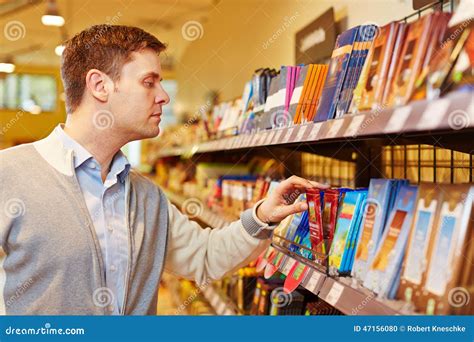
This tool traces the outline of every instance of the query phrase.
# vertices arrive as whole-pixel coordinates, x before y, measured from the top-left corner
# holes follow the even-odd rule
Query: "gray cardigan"
[[[52,315],[73,314],[100,315],[109,314],[110,294],[105,284],[103,259],[97,237],[74,171],[72,150],[67,150],[51,135],[41,141],[0,151],[0,314],[41,314]],[[126,181],[126,197],[129,234],[129,267],[126,280],[123,314],[156,314],[159,282],[164,269],[181,276],[203,283],[210,279],[217,279],[245,264],[262,252],[268,245],[273,228],[259,221],[254,208],[243,213],[241,219],[220,230],[203,229],[183,215],[166,198],[161,190],[150,181],[132,170]]]

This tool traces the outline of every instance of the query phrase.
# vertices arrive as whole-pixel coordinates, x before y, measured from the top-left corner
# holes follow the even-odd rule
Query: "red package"
[[[316,189],[308,189],[306,192],[306,197],[308,205],[309,215],[309,220],[310,240],[312,245],[312,249],[318,253],[324,254],[325,252],[322,220],[321,205],[321,195],[320,190]]]
[[[335,189],[327,189],[324,194],[324,207],[322,216],[323,236],[326,243],[326,250],[329,251],[333,240],[336,223],[339,200],[339,190]]]

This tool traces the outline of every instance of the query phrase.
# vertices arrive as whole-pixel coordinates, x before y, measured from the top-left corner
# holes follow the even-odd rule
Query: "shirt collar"
[[[80,144],[67,134],[64,130],[64,124],[60,124],[54,129],[54,133],[59,140],[63,145],[64,149],[73,151],[74,161],[74,168],[76,169],[89,159],[94,159],[91,153],[88,151]],[[114,157],[111,163],[110,172],[113,174],[123,183],[129,173],[130,169],[130,164],[128,160],[121,150],[119,150]]]

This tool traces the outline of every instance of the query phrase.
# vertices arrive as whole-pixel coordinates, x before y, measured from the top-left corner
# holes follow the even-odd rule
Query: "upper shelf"
[[[309,123],[259,132],[252,134],[245,134],[209,141],[203,142],[188,146],[169,148],[162,149],[157,156],[159,158],[171,156],[189,155],[226,150],[241,149],[260,146],[318,143],[331,141],[339,139],[348,139],[361,140],[369,138],[384,136],[389,137],[404,135],[410,136],[423,135],[435,132],[455,133],[474,129],[474,92],[458,92],[441,99],[417,101],[401,107],[366,112],[354,115],[346,115],[341,118],[317,123]]]

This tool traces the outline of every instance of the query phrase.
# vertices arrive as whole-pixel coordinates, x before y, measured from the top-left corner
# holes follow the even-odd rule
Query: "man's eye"
[[[151,88],[154,86],[154,82],[149,81],[145,81],[144,83],[146,87]]]

